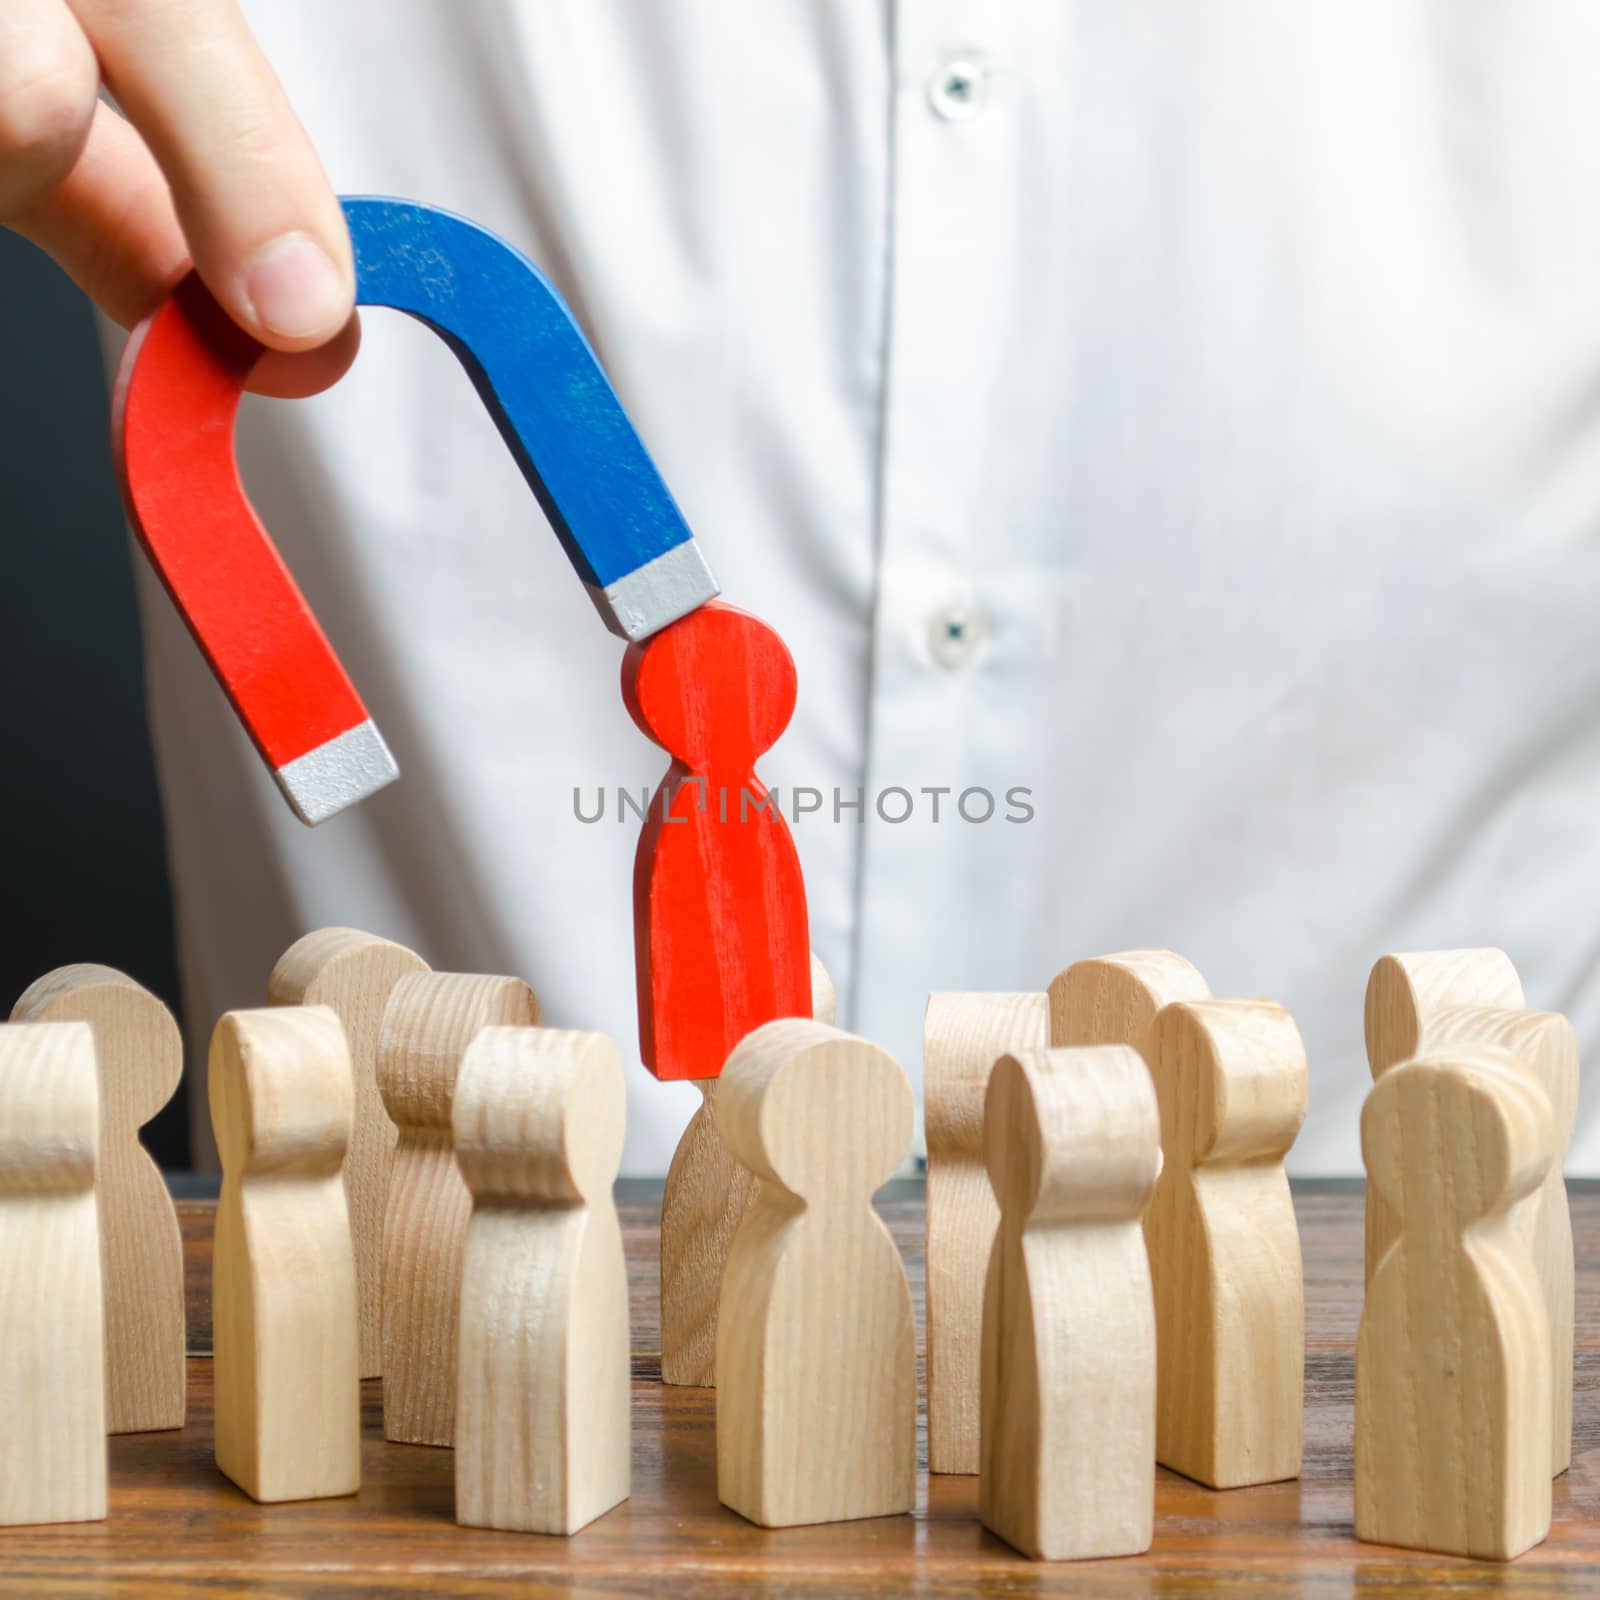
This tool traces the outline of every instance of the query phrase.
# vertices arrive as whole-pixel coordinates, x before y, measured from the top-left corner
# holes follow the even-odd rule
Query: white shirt
[[[1600,402],[1600,11],[1582,4],[1227,3],[795,0],[260,1],[246,8],[341,192],[399,193],[466,212],[530,253],[567,294],[731,599],[772,621],[798,658],[800,709],[761,774],[828,797],[796,824],[817,950],[839,986],[841,1023],[887,1046],[919,1081],[922,1006],[930,990],[1038,989],[1075,958],[1153,943],[1186,953],[1221,995],[1272,995],[1297,1017],[1311,1057],[1311,1108],[1290,1164],[1302,1173],[1359,1172],[1363,984],[1380,952],[1494,942],[1514,956],[1533,1007],[1569,1011],[1590,1047],[1600,1024]],[[314,402],[248,402],[238,435],[247,486],[402,765],[401,782],[313,833],[292,819],[155,585],[146,594],[154,723],[166,795],[189,1005],[200,1037],[223,1008],[260,1003],[277,953],[309,927],[351,923],[412,945],[437,968],[525,976],[552,1023],[608,1030],[632,1062],[626,1173],[662,1172],[696,1095],[637,1066],[629,890],[637,818],[618,822],[615,789],[653,786],[667,759],[636,732],[618,699],[619,642],[605,632],[463,373],[421,326],[374,311],[352,375]],[[1585,1106],[1572,1166],[1600,1168],[1600,1118]],[[964,822],[952,804],[968,788],[997,796],[991,821]],[[883,821],[873,796],[909,790],[911,820]],[[833,820],[832,790],[867,805]],[[1004,821],[1020,786],[1033,818]]]

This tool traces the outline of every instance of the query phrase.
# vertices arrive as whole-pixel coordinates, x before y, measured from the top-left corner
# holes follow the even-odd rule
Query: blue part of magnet
[[[392,307],[426,324],[450,346],[468,374],[608,627],[629,639],[644,638],[720,592],[680,511],[561,295],[533,262],[497,235],[458,215],[409,200],[353,195],[342,200],[354,250],[357,305]]]

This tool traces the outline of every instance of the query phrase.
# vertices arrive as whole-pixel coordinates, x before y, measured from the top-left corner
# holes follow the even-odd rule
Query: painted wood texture
[[[399,776],[391,754],[241,487],[232,434],[239,401],[263,348],[233,323],[192,271],[132,333],[114,385],[113,443],[125,507],[140,542],[244,726],[302,820],[315,824]],[[354,256],[357,304],[398,308],[438,332],[462,363],[606,625],[623,637],[639,640],[716,595],[718,585],[660,475],[564,301],[536,266],[504,240],[464,218],[407,200],[361,196],[343,200]]]
[[[634,914],[641,1057],[663,1079],[716,1077],[735,1046],[761,1024],[781,1017],[808,1018],[812,1012],[807,906],[798,855],[782,811],[755,773],[755,762],[781,736],[795,708],[796,678],[793,661],[778,635],[759,618],[714,601],[627,651],[622,670],[623,698],[640,730],[673,757],[642,829],[635,858]]]
[[[97,1520],[107,1516],[107,1466],[101,1258],[95,1190],[99,1115],[93,1033],[87,1022],[69,1021],[0,1026],[0,1409],[0,1526]],[[1,1545],[12,1563],[9,1538]]]
[[[382,1376],[382,1253],[383,1225],[397,1129],[385,1110],[377,1086],[377,1057],[382,1018],[390,994],[402,975],[429,970],[426,961],[403,946],[350,928],[330,927],[307,934],[290,947],[273,967],[267,995],[271,1005],[329,1005],[342,1022],[349,1052],[354,1090],[353,1126],[343,1172],[356,1263],[360,1317],[360,1376]]]
[[[539,1022],[539,1005],[530,987],[515,978],[426,972],[405,974],[393,986],[381,1025],[377,1077],[384,1106],[398,1130],[385,1217],[383,1245],[384,1424],[388,1439],[447,1447],[453,1443],[461,1270],[472,1200],[456,1165],[451,1109],[462,1058],[481,1028],[494,1025],[531,1026]]]
[[[1428,1054],[1460,1044],[1482,1043],[1507,1049],[1520,1067],[1544,1092],[1552,1107],[1553,1155],[1542,1184],[1512,1209],[1513,1219],[1531,1253],[1545,1303],[1550,1347],[1552,1474],[1567,1471],[1572,1459],[1575,1264],[1568,1197],[1563,1169],[1575,1126],[1579,1085],[1578,1043],[1572,1024],[1561,1014],[1496,1008],[1454,1007],[1431,1013],[1424,1023],[1419,1053]]]
[[[1149,1549],[1153,1534],[1155,1483],[1156,1331],[1152,1286],[1140,1220],[1160,1170],[1159,1117],[1154,1090],[1142,1059],[1127,1045],[1054,1050],[1039,1048],[1008,1053],[992,1068],[982,1123],[986,1168],[1002,1216],[987,1269],[982,1321],[980,1515],[986,1527],[1031,1558],[1051,1560],[1130,1555]]]
[[[1579,1265],[1575,1470],[1554,1482],[1552,1536],[1511,1565],[1468,1565],[1458,1558],[1354,1541],[1351,1465],[1354,1351],[1363,1290],[1361,1180],[1297,1181],[1294,1193],[1306,1264],[1307,1347],[1305,1467],[1301,1479],[1219,1493],[1158,1468],[1155,1541],[1146,1555],[1085,1566],[1032,1565],[978,1524],[976,1477],[918,1475],[917,1514],[773,1534],[732,1514],[716,1502],[714,1391],[666,1387],[657,1380],[659,1182],[622,1179],[617,1193],[633,1308],[633,1495],[573,1541],[463,1528],[453,1522],[454,1453],[392,1445],[383,1441],[379,1384],[363,1385],[363,1481],[357,1497],[256,1507],[216,1472],[211,1457],[210,1263],[214,1201],[179,1199],[189,1288],[190,1412],[182,1433],[119,1436],[110,1441],[113,1518],[99,1528],[43,1527],[6,1532],[0,1592],[18,1596],[95,1591],[165,1600],[177,1594],[254,1590],[354,1597],[377,1589],[471,1597],[564,1590],[689,1593],[726,1600],[786,1590],[858,1598],[905,1594],[1014,1596],[1019,1593],[1320,1600],[1380,1590],[1385,1600],[1438,1600],[1439,1595],[1589,1596],[1600,1581],[1600,1375],[1600,1184],[1575,1180],[1571,1205]],[[924,1222],[920,1182],[893,1180],[874,1201],[903,1257],[921,1319]]]
[[[186,1383],[182,1245],[175,1210],[160,1171],[139,1140],[139,1132],[175,1094],[183,1072],[182,1041],[174,1018],[158,998],[114,968],[78,963],[56,969],[29,986],[12,1009],[13,1022],[86,1022],[92,1031],[99,1089],[100,1127],[97,1190],[105,1330],[106,1427],[113,1434],[183,1426]]]
[[[1303,1259],[1284,1162],[1305,1116],[1310,1079],[1303,1042],[1287,1010],[1268,1000],[1205,1000],[1174,1003],[1158,1013],[1153,1030],[1151,1067],[1160,1111],[1163,1169],[1144,1223],[1158,1315],[1157,1460],[1216,1489],[1296,1477],[1301,1467],[1304,1351]]]
[[[913,1315],[905,1269],[870,1199],[898,1163],[913,1132],[914,1100],[903,1070],[880,1048],[812,1019],[769,1022],[741,1043],[728,1062],[717,1104],[722,1131],[735,1157],[761,1180],[756,1202],[738,1230],[724,1272],[717,1341],[717,1494],[722,1503],[767,1528],[909,1512],[915,1495],[916,1368]]]
[[[1553,1132],[1549,1101],[1509,1051],[1481,1044],[1464,1044],[1392,1067],[1380,1077],[1363,1108],[1362,1137],[1369,1184],[1383,1194],[1401,1230],[1372,1273],[1360,1326],[1356,1366],[1355,1527],[1360,1539],[1488,1559],[1511,1559],[1546,1537],[1551,1521],[1549,1350],[1544,1300],[1524,1233],[1511,1215],[1516,1202],[1535,1193],[1552,1158]]]
[[[929,1467],[934,1473],[977,1473],[980,1459],[980,1362],[985,1280],[999,1216],[983,1153],[984,1099],[992,1067],[1002,1056],[1048,1045],[1050,1004],[1044,993],[949,993],[929,996],[924,1024],[924,1092],[927,1153],[927,1407]]]
[[[698,1081],[702,1100],[674,1151],[663,1193],[660,1239],[661,1369],[666,1384],[714,1387],[717,1313],[723,1269],[732,1240],[757,1191],[756,1178],[731,1157],[717,1127],[715,1107],[717,1078]],[[820,960],[811,954],[811,978],[815,1020],[831,1024],[834,1020],[835,990]]]
[[[315,821],[372,793],[399,774],[368,712],[243,491],[234,455],[233,426],[240,399],[263,348],[232,322],[193,272],[136,328],[125,348],[114,391],[113,444],[125,508],[139,541],[254,744],[304,821]],[[339,803],[326,811],[309,810],[283,775],[309,756],[321,767],[322,793],[339,793]]]
[[[1364,1002],[1364,1027],[1369,1066],[1374,1082],[1394,1064],[1414,1057],[1420,1049],[1424,1023],[1433,1012],[1461,1006],[1521,1009],[1526,1005],[1521,981],[1508,955],[1496,948],[1466,948],[1436,951],[1389,954],[1378,959],[1370,973]],[[1394,1218],[1386,1211],[1382,1197],[1369,1188],[1366,1201],[1366,1257],[1368,1281],[1384,1251],[1399,1232]]]
[[[388,197],[354,196],[342,200],[354,253],[357,303],[399,309],[438,333],[460,361],[608,628],[625,638],[642,638],[715,596],[718,587],[665,483],[562,296],[533,262],[487,228],[439,208]]]
[[[1157,1013],[1168,1003],[1209,999],[1212,993],[1198,970],[1182,956],[1162,949],[1139,949],[1076,962],[1052,980],[1048,990],[1052,1047],[1118,1043],[1130,1045],[1150,1062],[1150,1035]]]
[[[622,1062],[613,1041],[601,1034],[552,1029],[490,1027],[479,1033],[463,1059],[452,1112],[457,1161],[474,1203],[464,1255],[456,1428],[456,1518],[465,1525],[571,1535],[629,1496],[631,1380],[627,1273],[612,1191],[623,1147],[626,1108]]]
[[[341,1170],[350,1134],[354,1101],[348,1052],[339,1019],[329,1006],[233,1011],[221,1017],[212,1039],[208,1082],[213,1128],[223,1168],[214,1256],[213,1329],[216,1388],[215,1454],[218,1468],[252,1498],[267,1502],[349,1495],[360,1486],[357,1278]]]

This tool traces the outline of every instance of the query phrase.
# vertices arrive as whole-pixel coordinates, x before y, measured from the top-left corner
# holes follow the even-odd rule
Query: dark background
[[[149,742],[130,541],[123,520],[108,447],[109,398],[89,304],[57,268],[29,244],[0,228],[0,536],[5,554],[5,580],[0,585],[0,728],[4,729],[5,779],[0,789],[0,839],[7,857],[0,917],[0,1018],[32,980],[61,964],[94,960],[120,969],[178,1008],[178,980],[161,814]],[[187,1097],[181,1090],[145,1132],[145,1142],[162,1167],[189,1167]]]

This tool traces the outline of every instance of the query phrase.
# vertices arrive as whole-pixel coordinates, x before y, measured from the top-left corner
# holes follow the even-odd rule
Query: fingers
[[[65,179],[35,204],[7,218],[11,226],[50,254],[97,305],[122,326],[132,327],[190,270],[189,252],[164,178],[138,133],[104,104],[98,106],[84,150]],[[352,315],[332,340],[312,350],[289,354],[270,350],[253,373],[249,387],[256,393],[298,399],[333,385],[349,367],[359,346],[359,323]]]
[[[83,148],[94,113],[99,82],[98,68],[92,48],[63,0],[7,0],[0,12],[0,220],[31,204],[66,176]]]
[[[130,326],[151,309],[189,268],[189,254],[165,180],[139,135],[109,107],[98,103],[83,151],[65,178],[33,205],[8,217],[9,224],[48,252],[98,305],[123,326]]]
[[[72,11],[98,57],[105,83],[145,141],[170,189],[173,208],[200,276],[233,317],[265,344],[286,351],[310,349],[339,333],[352,317],[353,265],[342,213],[322,168],[278,81],[256,46],[233,0],[71,0]]]
[[[229,0],[72,0],[0,0],[0,219],[49,252],[97,304],[125,327],[140,319],[194,263],[228,311],[270,349],[250,381],[255,392],[297,398],[328,388],[349,367],[359,345],[359,326],[352,313],[353,276],[343,216],[302,130]],[[102,68],[125,103],[144,112],[149,136],[169,164],[165,172],[140,132],[97,98]]]

